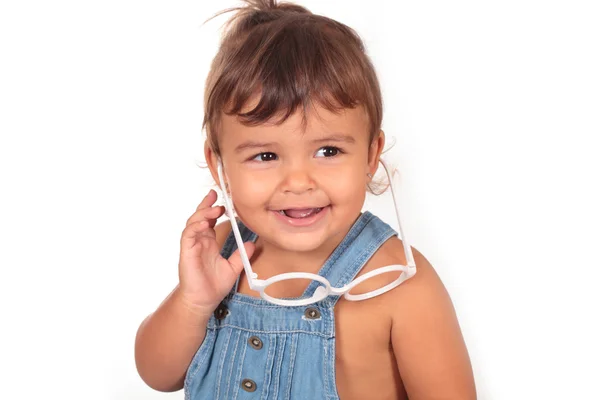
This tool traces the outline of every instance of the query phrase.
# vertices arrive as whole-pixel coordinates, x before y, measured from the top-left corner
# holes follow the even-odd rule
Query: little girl
[[[453,306],[445,288],[427,259],[405,241],[398,218],[401,237],[387,224],[369,212],[361,213],[367,190],[371,190],[384,144],[381,94],[376,74],[358,35],[349,27],[290,3],[275,4],[275,0],[254,0],[238,10],[228,26],[205,85],[205,156],[213,177],[218,183],[227,207],[214,206],[218,193],[210,191],[187,222],[180,242],[179,283],[156,310],[142,322],[136,338],[135,355],[139,374],[148,385],[159,391],[185,390],[185,398],[218,400],[245,399],[369,400],[374,399],[476,399],[472,369]],[[215,221],[226,212],[230,221],[217,225]]]

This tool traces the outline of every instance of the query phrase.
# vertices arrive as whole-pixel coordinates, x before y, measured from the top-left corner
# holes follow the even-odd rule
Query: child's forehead
[[[344,134],[354,136],[363,136],[368,137],[369,125],[369,120],[366,110],[361,106],[353,108],[344,108],[338,111],[331,111],[320,105],[316,105],[304,112],[300,107],[281,123],[282,113],[277,114],[263,123],[252,125],[246,123],[237,115],[222,114],[221,134],[233,140],[237,139],[242,140],[246,137],[266,136],[287,134],[291,134],[307,139],[335,134]],[[241,110],[245,113],[253,108]]]

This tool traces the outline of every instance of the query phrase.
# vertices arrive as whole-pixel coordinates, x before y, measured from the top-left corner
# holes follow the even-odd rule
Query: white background
[[[313,1],[301,1],[301,5],[352,26],[363,38],[382,82],[385,109],[384,128],[393,147],[385,157],[400,170],[400,200],[408,239],[437,269],[453,299],[471,356],[480,399],[600,399],[600,372],[598,267],[600,96],[600,7],[596,1],[411,1]],[[183,399],[183,393],[163,394],[146,387],[136,373],[133,353],[135,333],[141,320],[152,311],[176,284],[179,238],[186,221],[211,185],[207,172],[196,165],[203,161],[202,100],[204,80],[218,43],[218,30],[226,16],[201,25],[211,14],[239,3],[190,1],[22,1],[0,2],[0,399]],[[395,226],[390,195],[369,202],[369,208]]]

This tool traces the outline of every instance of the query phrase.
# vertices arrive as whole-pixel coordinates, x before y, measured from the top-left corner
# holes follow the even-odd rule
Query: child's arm
[[[220,256],[220,249],[230,229],[229,223],[215,226],[216,221],[224,212],[224,207],[212,207],[217,197],[215,192],[211,190],[187,222],[181,238],[181,250],[179,262],[179,284],[155,311],[142,322],[137,333],[135,347],[135,358],[138,372],[144,382],[154,389],[162,391],[176,391],[183,387],[186,371],[195,353],[204,340],[208,321],[214,310],[233,286],[243,267],[238,250],[227,260]],[[252,256],[254,248],[252,243],[245,244],[248,257]]]
[[[135,356],[138,373],[147,385],[158,391],[175,391],[182,388],[186,371],[195,353],[204,340],[206,328],[210,316],[195,312],[183,297],[178,285],[167,297],[153,314],[149,315],[141,324],[136,337],[135,350]]]
[[[417,268],[417,274],[402,284],[395,292],[395,304],[399,304],[393,317],[392,330],[392,343],[399,371],[410,400],[431,400],[435,399],[454,400],[466,400],[477,399],[472,367],[452,302],[443,284],[429,262],[413,247],[413,252]]]

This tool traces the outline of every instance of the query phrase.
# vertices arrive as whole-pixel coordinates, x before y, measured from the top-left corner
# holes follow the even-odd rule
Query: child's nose
[[[298,164],[297,166],[292,166],[285,168],[284,177],[282,184],[282,189],[284,192],[288,192],[296,194],[300,194],[310,190],[314,190],[316,187],[316,183],[312,176],[310,169]]]

